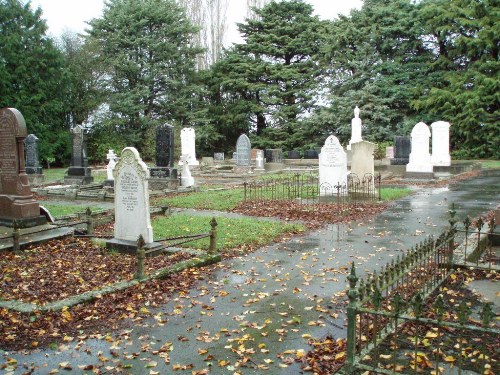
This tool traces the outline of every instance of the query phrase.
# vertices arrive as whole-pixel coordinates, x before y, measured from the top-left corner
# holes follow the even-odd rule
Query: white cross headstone
[[[180,133],[181,141],[181,155],[187,155],[187,163],[192,166],[200,164],[196,158],[195,145],[195,132],[194,128],[188,127],[190,128],[183,128]],[[182,157],[178,164],[182,166],[184,162]]]
[[[194,186],[194,179],[191,174],[189,167],[189,155],[185,154],[184,153],[181,157],[182,164],[183,168],[182,167],[181,182],[181,186],[184,187],[190,187]]]
[[[264,151],[262,150],[257,150],[256,155],[256,170],[261,170],[259,171],[265,170],[264,164],[265,166]]]
[[[351,138],[347,147],[347,150],[351,150],[351,145],[354,143],[363,141],[362,140],[362,124],[361,120],[359,116],[360,112],[359,108],[356,105],[354,112],[355,117],[352,119],[351,124]]]
[[[438,121],[431,124],[432,134],[432,150],[431,161],[434,166],[451,166],[451,159],[449,151],[449,130],[450,126],[449,122],[442,121]]]
[[[153,243],[153,232],[151,224],[149,209],[149,196],[148,185],[149,171],[146,165],[142,160],[137,150],[132,147],[127,147],[121,152],[121,157],[115,167],[113,173],[115,181],[115,218],[114,235],[115,239],[136,242],[141,234],[146,244]]]
[[[347,156],[337,137],[332,135],[327,138],[319,156],[319,173],[320,195],[332,195],[336,194],[337,190],[336,186],[341,186],[340,193],[343,194],[347,194]]]
[[[433,173],[433,166],[431,162],[431,157],[429,151],[429,139],[431,135],[429,128],[425,123],[421,122],[415,125],[411,133],[411,152],[409,156],[409,162],[406,167],[406,172],[429,173]]]
[[[107,179],[109,180],[113,180],[113,169],[115,168],[116,164],[117,156],[114,151],[115,150],[109,149],[107,154],[106,157],[109,162],[108,161],[107,170]]]

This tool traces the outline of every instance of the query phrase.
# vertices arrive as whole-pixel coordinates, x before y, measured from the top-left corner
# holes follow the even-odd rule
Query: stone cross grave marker
[[[120,240],[135,243],[140,235],[142,235],[146,244],[153,242],[153,232],[150,219],[148,182],[149,172],[147,166],[142,160],[137,150],[132,147],[127,147],[122,151],[120,159],[116,165],[113,173],[115,181],[115,217],[114,238]]]
[[[451,159],[449,151],[449,130],[450,126],[449,122],[442,121],[438,121],[431,124],[432,134],[432,150],[431,161],[434,166],[451,166]]]
[[[167,124],[163,124],[156,127],[156,167],[173,167],[174,140],[174,127]]]
[[[429,139],[431,135],[429,128],[425,123],[421,122],[415,125],[411,133],[411,152],[409,156],[409,162],[406,166],[406,172],[421,173],[433,173],[433,166],[431,162],[431,157],[429,151]]]
[[[13,226],[14,220],[22,227],[32,227],[46,223],[45,217],[40,215],[40,208],[38,202],[33,199],[33,195],[30,188],[28,177],[25,171],[24,146],[24,141],[27,135],[27,127],[23,116],[17,109],[11,108],[2,108],[0,111],[0,225]]]
[[[240,135],[240,136],[237,141],[236,148],[236,165],[241,166],[250,166],[251,161],[250,156],[251,148],[251,144],[249,139],[247,135],[244,134]]]
[[[356,106],[354,110],[354,114],[355,116],[351,121],[351,138],[347,147],[348,150],[351,150],[351,145],[354,143],[362,141],[362,122],[359,116],[360,112],[359,108]]]
[[[195,130],[190,127],[188,128],[183,128],[180,135],[181,139],[181,155],[187,155],[187,162],[191,166],[200,164],[196,158],[195,145]],[[182,157],[178,164],[182,166],[184,162]]]
[[[107,154],[106,157],[107,161],[108,159],[107,172],[107,180],[114,180],[113,173],[113,171],[116,165],[116,161],[118,158],[114,151],[115,150],[109,149]]]
[[[337,137],[332,135],[327,138],[319,156],[319,173],[320,195],[335,195],[337,192],[336,186],[340,186],[344,187],[340,191],[341,194],[347,194],[347,156]]]
[[[256,155],[256,170],[262,171],[265,170],[265,164],[264,151],[262,150],[257,150]]]

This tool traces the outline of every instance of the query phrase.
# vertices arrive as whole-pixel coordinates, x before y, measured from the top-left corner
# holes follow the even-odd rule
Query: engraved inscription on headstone
[[[174,127],[167,124],[163,124],[156,127],[156,166],[161,167],[173,167],[174,138]]]
[[[332,135],[327,138],[319,156],[319,171],[320,195],[332,195],[336,192],[335,187],[338,186],[343,186],[344,188],[338,192],[341,194],[347,194],[347,156],[337,137]]]
[[[251,148],[251,144],[249,138],[245,134],[241,134],[237,141],[236,148],[236,164],[239,166],[250,166],[251,161],[250,156]]]
[[[79,167],[84,167],[83,148],[83,143],[84,131],[82,126],[78,125],[71,130],[73,137],[72,142],[73,147],[72,156],[72,166]]]
[[[218,152],[214,153],[214,160],[219,161],[223,161],[224,159],[224,153],[222,152]]]

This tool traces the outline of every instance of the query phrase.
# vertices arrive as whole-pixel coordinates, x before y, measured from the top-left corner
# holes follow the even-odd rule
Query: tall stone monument
[[[451,159],[449,151],[449,130],[450,126],[449,122],[442,121],[438,121],[431,124],[432,134],[432,150],[431,161],[434,166],[451,166]]]
[[[84,128],[80,124],[71,129],[72,137],[72,153],[71,166],[67,169],[67,174],[64,178],[64,183],[72,185],[85,185],[93,182],[93,178],[91,175],[91,169],[88,165],[88,162],[86,154],[86,145],[84,137]]]
[[[181,139],[181,155],[187,155],[187,161],[190,166],[196,166],[200,164],[196,158],[195,145],[195,132],[194,128],[188,127],[190,128],[183,128],[180,135]],[[184,162],[182,157],[178,164],[182,166]]]
[[[425,123],[421,122],[415,125],[411,133],[411,152],[409,156],[409,162],[406,166],[407,177],[412,177],[433,178],[433,166],[431,162],[431,157],[429,151],[429,139],[431,135],[429,128]]]
[[[29,134],[26,138],[24,142],[26,159],[26,165],[25,167],[28,178],[31,185],[36,184],[43,183],[44,179],[42,168],[40,164],[39,158],[39,154],[38,143],[39,139],[33,134]]]
[[[337,137],[332,135],[327,138],[319,156],[319,176],[320,196],[335,195],[338,191],[343,195],[347,194],[347,156]],[[341,186],[341,190],[337,190],[336,186]]]
[[[357,142],[361,142],[362,140],[362,122],[359,116],[360,112],[359,108],[356,106],[354,110],[354,116],[355,116],[351,121],[351,138],[347,147],[347,150],[351,150],[351,145]]]
[[[40,208],[38,202],[33,199],[33,195],[25,169],[24,142],[27,135],[27,130],[25,121],[22,115],[17,109],[11,108],[2,108],[0,111],[0,225],[12,227],[15,220],[20,227],[30,227],[45,224],[46,220],[45,216],[40,215]]]
[[[247,135],[243,134],[237,139],[236,150],[236,166],[247,166],[249,167],[251,163],[251,159],[250,155],[251,151],[251,143]]]
[[[394,136],[394,157],[390,161],[390,165],[404,165],[408,164],[409,160],[409,156],[411,151],[411,141],[410,137],[402,136]]]
[[[355,142],[357,143],[352,144],[352,152],[351,173],[355,174],[361,182],[366,180],[370,185],[364,187],[371,190],[372,192],[374,188],[374,153],[378,145],[367,141]],[[365,178],[368,174],[372,178]]]
[[[174,127],[167,124],[163,124],[156,127],[156,166],[150,169],[150,188],[156,190],[160,190],[168,188],[175,189],[178,187],[177,169],[173,168],[174,162]]]
[[[115,182],[115,215],[114,238],[107,242],[107,247],[124,252],[133,253],[137,250],[137,246],[136,242],[141,234],[145,242],[145,247],[150,248],[158,246],[153,240],[153,232],[151,224],[149,208],[149,198],[148,183],[149,171],[146,165],[142,160],[137,150],[132,147],[127,147],[122,151],[120,159],[113,170],[113,174]]]

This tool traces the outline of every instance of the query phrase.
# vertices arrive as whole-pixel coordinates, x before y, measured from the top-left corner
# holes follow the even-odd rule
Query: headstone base
[[[94,180],[94,178],[90,176],[65,176],[64,179],[64,184],[69,185],[86,185],[91,184]]]
[[[177,179],[178,174],[177,173],[177,169],[169,167],[154,167],[149,169],[150,173],[150,178],[159,178],[163,179],[170,178]]]
[[[44,181],[44,175],[42,174],[27,174],[30,185],[39,185],[43,183]]]
[[[41,215],[40,216],[23,218],[13,219],[11,218],[4,218],[0,217],[0,226],[10,227],[14,227],[13,226],[14,219],[17,222],[19,228],[29,228],[47,224],[47,220],[45,216]]]
[[[191,175],[191,177],[181,177],[181,186],[184,187],[193,187],[194,185],[194,179]]]
[[[409,158],[392,158],[394,159],[390,159],[390,165],[407,165],[409,162]]]
[[[265,163],[265,170],[268,171],[279,171],[284,169],[284,163],[283,163],[267,162],[269,163]]]
[[[149,178],[148,181],[149,189],[152,190],[163,190],[167,189],[172,190],[176,190],[179,186],[179,179],[177,178]]]
[[[112,180],[108,179],[103,182],[103,187],[114,187],[114,180]]]
[[[41,167],[25,167],[26,174],[30,175],[33,174],[42,174],[43,172],[42,173],[43,168]]]
[[[434,173],[432,172],[406,172],[404,176],[405,178],[410,179],[425,179],[429,180],[434,179]]]
[[[106,249],[113,250],[126,254],[136,255],[138,247],[136,241],[128,241],[114,238],[106,241]],[[155,250],[159,250],[164,246],[160,243],[156,242],[152,242],[144,245],[144,248],[148,256],[155,255]]]
[[[236,166],[233,168],[233,172],[238,174],[251,173],[252,171],[252,167],[250,166]]]

